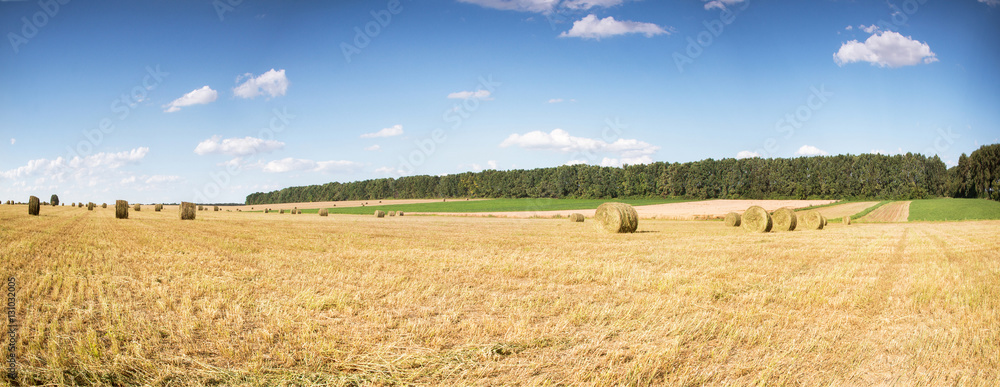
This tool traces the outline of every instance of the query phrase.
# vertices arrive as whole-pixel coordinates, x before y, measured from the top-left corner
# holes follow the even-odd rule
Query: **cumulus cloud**
[[[860,25],[859,28],[860,29],[866,33],[870,34],[879,31],[879,27],[877,25],[873,24],[868,26],[862,25]]]
[[[586,10],[597,7],[610,7],[618,5],[624,2],[624,0],[515,0],[459,0],[459,2],[473,4],[492,9],[549,14],[560,8],[575,10]]]
[[[995,6],[1000,5],[1000,0],[977,0],[981,3],[987,4],[987,5],[991,6]]]
[[[396,125],[388,128],[384,128],[376,132],[362,134],[359,138],[380,138],[398,136],[404,133],[402,125]]]
[[[218,92],[206,85],[201,88],[192,91],[164,106],[165,112],[170,113],[178,111],[183,107],[200,104],[208,104],[217,100]]]
[[[465,91],[450,93],[446,98],[453,99],[473,99],[488,100],[492,100],[491,96],[491,92],[487,90],[477,90],[475,91]]]
[[[283,148],[285,144],[282,142],[274,140],[266,140],[252,137],[223,139],[217,135],[209,139],[203,141],[198,144],[194,151],[197,155],[219,154],[223,154],[231,156],[247,156],[262,153],[266,153]]]
[[[760,153],[751,151],[744,150],[737,153],[736,158],[737,159],[754,158],[758,158],[762,157]]]
[[[153,175],[145,179],[145,183],[148,184],[169,183],[179,181],[181,176],[167,175]]]
[[[609,167],[621,167],[626,164],[628,165],[649,164],[653,163],[653,159],[649,156],[639,156],[641,157],[625,158],[614,158],[604,157],[599,165]]]
[[[564,102],[564,100],[560,98],[555,98],[557,99],[551,99],[547,102],[551,104]]]
[[[267,94],[270,97],[282,96],[286,94],[289,83],[284,69],[276,71],[272,69],[255,78],[251,73],[247,73],[242,76],[237,78],[238,83],[242,78],[247,80],[233,89],[234,95],[241,98],[251,99],[261,95]]]
[[[364,166],[360,163],[345,160],[315,161],[306,159],[286,158],[285,159],[270,161],[262,166],[262,171],[270,173],[303,172],[353,172]]]
[[[127,151],[112,153],[103,152],[83,157],[76,156],[71,159],[60,157],[53,159],[42,158],[28,161],[26,165],[0,172],[0,180],[14,180],[16,185],[18,181],[22,182],[27,179],[50,179],[63,182],[66,178],[73,177],[80,180],[88,176],[101,175],[118,169],[126,165],[136,164],[148,154],[149,148],[141,147]],[[36,180],[36,185],[41,183]]]
[[[364,148],[365,151],[378,151],[380,150],[380,146],[377,144]]]
[[[11,138],[10,140],[10,144],[13,145],[15,144],[16,140],[15,138]]]
[[[658,151],[659,147],[634,139],[619,139],[612,143],[601,140],[572,136],[566,130],[556,129],[548,133],[540,131],[534,131],[523,134],[512,134],[500,144],[500,147],[518,146],[524,149],[554,151],[565,153],[585,153],[589,154],[610,153],[618,155],[621,160],[630,161],[640,160],[642,156],[649,156]]]
[[[869,62],[880,67],[899,68],[897,67],[916,65],[922,63],[931,63],[937,61],[936,54],[932,52],[928,44],[915,40],[892,31],[885,31],[871,36],[863,43],[853,40],[842,45],[838,52],[834,54],[834,60],[840,66],[855,62]]]
[[[705,10],[717,9],[724,10],[729,6],[741,3],[746,0],[708,0],[704,6]]]
[[[657,35],[671,33],[656,24],[651,23],[628,21],[619,21],[610,16],[603,19],[598,19],[596,15],[591,14],[573,23],[573,27],[568,31],[561,33],[558,37],[576,37],[586,39],[598,39],[606,37],[628,34],[644,34],[647,38]]]
[[[795,154],[797,156],[822,156],[829,155],[829,153],[814,146],[808,145],[804,145],[798,149]]]
[[[401,174],[401,172],[391,167],[381,167],[376,169],[375,168],[375,173],[379,174],[383,174],[396,175]]]

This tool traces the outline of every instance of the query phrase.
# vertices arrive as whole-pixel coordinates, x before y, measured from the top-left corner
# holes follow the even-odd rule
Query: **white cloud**
[[[498,169],[498,164],[496,160],[490,160],[486,162],[489,169],[494,169],[494,170]]]
[[[814,146],[808,145],[804,145],[798,149],[795,154],[797,156],[822,156],[829,155],[829,153]]]
[[[469,99],[492,100],[491,96],[491,92],[487,90],[478,90],[474,91],[465,91],[450,93],[446,98],[453,99]]]
[[[459,2],[473,4],[492,9],[549,14],[555,12],[558,8],[562,8],[574,10],[587,10],[596,7],[610,7],[620,5],[626,0],[521,0],[459,0]]]
[[[135,183],[136,179],[136,176],[130,176],[130,177],[122,179],[120,183],[123,185],[134,183]]]
[[[571,9],[580,10],[587,10],[596,7],[601,7],[608,8],[622,4],[625,0],[566,0],[561,3],[561,6]]]
[[[977,0],[981,3],[987,4],[987,5],[991,6],[995,6],[1000,5],[1000,0]]]
[[[834,60],[840,66],[855,62],[869,62],[880,67],[887,67],[894,68],[938,61],[928,44],[920,42],[891,31],[873,34],[863,43],[853,40],[842,45],[838,52],[834,54]]]
[[[15,144],[16,140],[15,138],[11,138],[10,140],[10,144],[13,145]]]
[[[583,160],[574,159],[576,160],[571,160],[566,162],[564,165],[570,166],[575,165],[583,164],[587,164],[587,162]]]
[[[704,10],[718,9],[723,10],[727,9],[727,7],[732,5],[741,3],[746,0],[709,0],[704,6]]]
[[[391,167],[381,167],[376,169],[375,168],[375,173],[380,174],[384,174],[397,175],[402,173],[400,172],[395,169]]]
[[[459,2],[474,4],[484,7],[502,10],[508,10],[525,12],[546,13],[552,12],[560,0],[459,0]]]
[[[216,154],[223,154],[231,156],[247,156],[262,153],[267,153],[284,147],[285,143],[274,140],[265,140],[258,138],[251,137],[222,139],[221,136],[214,136],[211,138],[203,141],[198,144],[194,151],[197,155]]]
[[[900,147],[895,151],[887,151],[880,149],[872,149],[869,153],[873,154],[877,154],[889,156],[898,154],[902,154],[904,153],[901,147]]]
[[[500,144],[500,147],[518,146],[525,149],[555,151],[567,153],[574,152],[580,152],[592,154],[599,153],[614,153],[625,159],[633,159],[643,156],[651,155],[658,151],[659,147],[634,139],[619,139],[612,143],[601,140],[571,136],[566,130],[556,129],[549,133],[534,131],[523,134],[512,134]]]
[[[558,99],[551,99],[547,102],[551,104],[564,102],[564,100],[560,98],[556,98]]]
[[[384,128],[377,132],[361,134],[360,138],[373,138],[390,137],[402,135],[404,133],[402,125],[395,125],[388,128]]]
[[[643,34],[648,38],[656,35],[665,34],[670,34],[667,30],[655,24],[651,23],[628,21],[619,21],[610,16],[603,19],[598,19],[596,15],[591,14],[573,23],[573,27],[568,31],[561,33],[558,37],[576,37],[586,39],[598,39],[606,37],[636,33]]]
[[[870,34],[879,31],[879,27],[877,25],[873,24],[868,26],[862,25],[861,24],[858,28],[865,32]]]
[[[98,175],[118,169],[125,165],[138,163],[148,154],[149,148],[141,147],[126,151],[115,153],[107,153],[103,152],[87,156],[82,158],[78,156],[68,159],[61,157],[51,160],[43,158],[31,160],[25,165],[12,169],[0,172],[0,179],[17,180],[23,180],[37,177],[59,181],[63,181],[68,177],[74,177],[80,180],[87,176]]]
[[[758,158],[762,157],[760,153],[751,151],[744,150],[737,153],[736,158],[737,159],[754,158]]]
[[[630,165],[647,164],[653,163],[653,159],[649,156],[639,156],[641,157],[625,158],[620,158],[622,159],[604,157],[601,162],[600,166],[613,167],[620,167],[626,164]]]
[[[146,184],[151,184],[166,183],[175,182],[180,180],[180,176],[166,175],[155,175],[148,177],[145,181]]]
[[[361,163],[343,160],[320,161],[316,161],[304,159],[286,158],[285,159],[270,161],[262,166],[262,171],[270,173],[280,173],[301,171],[308,172],[353,172],[363,166]]]
[[[364,148],[365,151],[378,151],[380,150],[380,146],[377,144]]]
[[[244,82],[233,89],[234,95],[241,98],[254,98],[261,95],[266,94],[272,97],[282,96],[286,94],[289,83],[284,69],[276,71],[272,69],[256,77],[249,73],[237,78],[238,83],[240,79],[249,78]]]
[[[854,28],[853,27],[852,25],[849,25],[845,27],[845,30],[850,31]]]
[[[216,90],[213,90],[207,85],[192,91],[173,101],[169,104],[162,106],[167,109],[163,110],[168,113],[179,111],[181,107],[184,107],[199,104],[206,104],[211,103],[217,100],[218,94]]]

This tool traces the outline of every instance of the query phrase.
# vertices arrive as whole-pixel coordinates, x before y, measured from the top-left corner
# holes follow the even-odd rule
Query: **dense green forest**
[[[442,176],[413,176],[287,188],[277,191],[248,195],[246,204],[355,200],[474,197],[479,198],[579,198],[596,199],[652,197],[723,198],[738,199],[793,198],[822,198],[911,199],[942,196],[965,197],[985,197],[1000,201],[1000,143],[980,148],[969,156],[962,155],[957,166],[950,169],[936,156],[930,157],[912,153],[890,156],[874,154],[765,159],[760,158],[707,160],[683,163],[656,163],[641,165],[627,165],[621,168],[579,165],[523,170],[469,172]]]

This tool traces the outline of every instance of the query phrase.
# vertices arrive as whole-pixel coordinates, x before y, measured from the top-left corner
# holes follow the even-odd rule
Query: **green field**
[[[528,211],[542,211],[592,209],[597,208],[600,204],[611,201],[627,203],[635,206],[696,201],[691,199],[500,199],[468,201],[458,199],[446,201],[428,203],[397,205],[385,205],[357,207],[330,208],[328,212],[338,214],[371,214],[375,209],[387,211],[464,213],[469,212],[505,212]],[[317,213],[318,209],[304,210],[303,213]]]
[[[972,220],[995,220],[1000,219],[1000,202],[983,199],[963,199],[943,198],[941,199],[913,200],[909,208],[909,221],[949,221]]]

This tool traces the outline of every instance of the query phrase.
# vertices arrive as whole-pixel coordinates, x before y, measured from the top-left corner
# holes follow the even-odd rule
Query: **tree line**
[[[246,198],[247,205],[298,202],[395,199],[454,198],[577,198],[600,199],[655,197],[680,197],[704,199],[915,199],[941,196],[998,198],[1000,144],[983,147],[967,157],[963,154],[958,166],[948,169],[938,156],[927,157],[919,154],[885,155],[873,154],[764,159],[760,158],[707,160],[682,163],[656,163],[618,167],[603,167],[583,164],[525,170],[488,170],[440,176],[412,176],[295,187],[264,193],[253,193]]]

